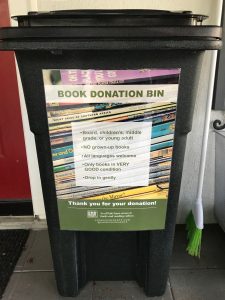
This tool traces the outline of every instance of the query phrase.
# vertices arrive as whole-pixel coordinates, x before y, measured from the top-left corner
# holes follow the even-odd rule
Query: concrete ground
[[[76,299],[81,300],[122,300],[135,299],[142,300],[146,299],[165,300],[225,300],[225,235],[218,225],[208,225],[204,230],[201,260],[188,256],[185,251],[186,243],[185,232],[183,226],[178,226],[176,230],[175,242],[169,278],[166,292],[164,296],[160,297],[149,298],[144,295],[142,289],[134,282],[89,282]],[[31,232],[25,248],[19,260],[5,292],[3,296],[3,300],[54,300],[73,299],[71,298],[65,298],[58,295],[56,288],[50,250],[48,234],[46,230]]]

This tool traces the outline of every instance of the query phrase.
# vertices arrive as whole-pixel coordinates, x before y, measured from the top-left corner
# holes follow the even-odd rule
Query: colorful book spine
[[[163,170],[165,171],[153,172],[155,173],[150,173],[149,177],[150,179],[155,178],[159,178],[163,176],[166,176],[170,174],[170,170]]]
[[[58,159],[53,161],[53,165],[54,167],[66,164],[72,163],[74,162],[74,158],[72,157],[68,157],[66,158]]]
[[[48,108],[47,114],[48,118],[53,118],[60,117],[76,113],[76,114],[83,113],[92,112],[94,109],[94,107],[89,105],[87,105],[84,107],[79,107],[78,104],[76,108],[71,108],[58,110],[60,109],[54,110],[49,110]]]
[[[141,114],[140,116],[138,115],[133,116],[133,118],[130,118],[129,121],[134,121],[138,122],[143,121],[151,121],[153,125],[153,126],[157,124],[170,121],[175,120],[176,113],[174,111],[170,111],[167,113],[158,114],[147,118],[145,115]],[[53,138],[63,137],[64,136],[69,135],[73,132],[71,132],[71,127],[70,123],[69,125],[65,124],[67,125],[63,128],[56,129],[52,130],[50,127],[50,137]],[[124,122],[128,121],[128,116],[120,118],[118,118],[117,121]]]
[[[98,120],[105,120],[101,118],[104,117],[108,117],[114,118],[111,116],[117,115],[121,117],[126,116],[137,114],[143,114],[149,111],[151,111],[157,106],[153,106],[152,103],[146,103],[148,104],[136,105],[126,106],[121,108],[117,108],[105,110],[101,110],[96,112],[91,112],[79,113],[68,115],[63,115],[59,117],[49,117],[48,120],[49,125],[54,124],[69,122],[81,120],[95,119],[98,118]],[[169,102],[165,105],[160,105],[160,109],[174,107],[173,103],[172,106]]]
[[[138,82],[144,79],[165,78],[169,77],[170,78],[174,76],[178,76],[180,72],[180,69],[169,69],[165,70],[153,69],[141,69],[139,70],[52,70],[50,73],[50,77],[53,84],[73,85],[88,84],[102,84],[129,83]]]
[[[172,122],[168,122],[153,126],[152,131],[152,133],[151,138],[153,139],[157,137],[163,136],[164,135],[168,135],[174,133],[175,125],[174,121],[170,121]]]
[[[170,170],[171,166],[171,161],[167,161],[165,162],[161,162],[155,165],[150,165],[150,174],[156,172],[158,172],[166,170]]]
[[[130,118],[134,118],[136,114],[137,119],[139,117],[143,117],[147,118],[149,117],[153,117],[157,114],[164,113],[171,111],[175,111],[174,110],[176,107],[177,106],[173,103],[168,102],[165,106],[161,106],[161,105],[157,108],[158,107],[153,107],[146,112],[146,111],[141,112],[141,113],[136,111],[135,114],[130,114],[129,116],[126,114],[121,114],[116,116],[118,117],[112,117],[115,119],[122,118],[125,120],[129,120]],[[49,127],[49,131],[52,132],[62,129],[72,128],[71,127],[71,123],[67,123],[69,124],[60,124],[54,125],[50,124]],[[107,120],[112,118],[109,116],[105,116],[107,117],[102,117],[95,120],[96,121],[102,121]]]
[[[48,109],[47,113],[48,117],[58,117],[76,114],[82,113],[99,112],[97,111],[116,109],[114,108],[119,108],[131,106],[131,104],[123,103],[94,103],[96,104],[88,105],[90,104],[77,105],[73,105],[73,107],[66,108],[62,106],[62,108],[60,109]],[[139,104],[137,104],[132,104],[132,106],[135,106]]]
[[[174,135],[172,134],[167,134],[169,135],[164,135],[157,137],[156,137],[151,140],[151,144],[154,145],[159,143],[166,142],[172,140],[173,140]]]
[[[77,199],[81,198],[87,200],[107,200],[120,199],[134,197],[139,197],[140,199],[141,195],[143,195],[147,193],[149,193],[154,194],[162,189],[155,185],[156,184],[145,187],[141,187],[124,190],[116,191],[115,192],[98,195],[94,195],[95,192],[92,190],[90,194],[95,196],[88,196],[87,192],[85,197],[86,198],[84,198],[76,193],[67,194],[64,196],[59,196],[58,200],[59,199],[70,199],[75,197]]]
[[[158,114],[154,116],[148,117],[143,116],[139,118],[138,118],[134,121],[138,122],[143,121],[145,122],[148,121],[152,121],[153,126],[155,124],[162,123],[170,121],[175,120],[176,116],[176,112],[174,111],[171,112],[165,113],[165,112],[161,114]]]
[[[172,157],[168,156],[170,157],[164,157],[164,158],[162,157],[151,159],[151,166],[157,165],[161,163],[167,162],[171,162],[172,161]]]
[[[72,164],[67,164],[59,166],[57,166],[53,167],[54,173],[63,172],[61,171],[66,171],[74,169],[75,166],[74,163],[70,163]]]
[[[70,146],[66,146],[58,148],[52,149],[52,156],[53,160],[62,159],[68,158],[69,157],[73,157],[73,151],[74,153],[73,146],[69,145]]]
[[[74,170],[69,170],[65,171],[57,173],[54,174],[55,180],[62,180],[62,179],[70,177],[71,178],[75,178],[75,174]]]
[[[165,148],[172,147],[173,145],[173,139],[169,140],[158,143],[151,145],[151,151],[159,150]]]
[[[102,194],[101,195],[99,189],[88,191],[85,193],[79,194],[81,193],[75,193],[67,194],[67,197],[72,196],[76,197],[76,198],[90,197],[90,201],[91,200],[99,200],[103,197],[106,197],[105,199],[103,199],[102,200],[104,200],[108,199],[109,200],[113,198],[124,196],[130,196],[148,192],[153,192],[157,189],[156,188],[155,186],[146,186],[148,187],[143,187],[124,189],[124,187],[122,188],[116,188],[118,189],[117,191],[115,187],[112,187],[113,192],[109,192],[111,189],[111,187],[107,188],[102,188]],[[91,197],[89,196],[93,195],[95,196]],[[98,195],[97,194],[96,196],[96,192]]]
[[[158,150],[152,151],[150,155],[151,155],[151,159],[162,157],[160,158],[171,157],[172,157],[173,147],[169,147],[167,148]]]
[[[53,146],[61,144],[72,143],[72,136],[71,134],[67,136],[66,136],[59,138],[61,137],[57,138],[50,138],[51,144]]]

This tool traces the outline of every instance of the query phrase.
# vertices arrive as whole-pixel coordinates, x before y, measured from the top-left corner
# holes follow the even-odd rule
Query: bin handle
[[[213,123],[213,125],[214,129],[219,130],[221,130],[225,129],[225,123],[223,124],[222,125],[222,121],[218,119],[216,119]]]

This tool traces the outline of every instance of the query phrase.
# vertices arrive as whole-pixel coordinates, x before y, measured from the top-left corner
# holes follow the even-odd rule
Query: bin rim
[[[0,28],[0,40],[21,40],[25,41],[27,39],[49,39],[53,38],[57,40],[63,39],[92,38],[98,39],[99,38],[109,39],[114,38],[122,38],[125,40],[132,38],[142,39],[143,38],[156,39],[167,38],[174,39],[179,38],[182,40],[189,39],[193,39],[206,40],[204,39],[218,40],[222,40],[222,27],[209,25],[207,26],[160,26],[138,27],[114,26],[109,28],[103,27],[92,27],[83,27],[73,26],[69,27],[65,26],[56,26],[18,27],[4,27]]]

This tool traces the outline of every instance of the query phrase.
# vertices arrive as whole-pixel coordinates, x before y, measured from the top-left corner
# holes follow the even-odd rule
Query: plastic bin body
[[[171,255],[182,171],[187,133],[191,130],[191,125],[197,81],[201,65],[202,51],[157,51],[141,50],[137,51],[107,50],[76,51],[64,51],[60,54],[52,54],[46,51],[36,53],[25,51],[16,53],[25,95],[31,128],[35,135],[47,217],[58,285],[61,294],[74,295],[86,280],[137,280],[144,289],[148,295],[160,295],[164,292],[168,276],[169,260]],[[70,232],[59,230],[58,213],[55,190],[46,114],[45,96],[42,88],[42,69],[68,69],[87,69],[91,68],[106,69],[112,69],[131,68],[135,69],[146,68],[181,68],[181,74],[178,101],[175,140],[167,213],[166,226],[165,230],[142,232]],[[29,64],[32,60],[32,68]]]
[[[204,49],[218,49],[220,45],[219,41],[211,45],[211,41],[187,41],[183,44],[178,41],[159,41],[155,39],[148,41],[142,38],[127,42],[125,36],[124,39],[98,40],[87,38],[72,44],[68,39],[57,41],[53,39],[48,41],[48,46],[44,46],[46,42],[42,39],[41,44],[37,41],[30,42],[29,46],[14,43],[14,47],[8,40],[8,47],[15,49],[23,87],[31,130],[35,136],[43,192],[49,233],[57,284],[60,294],[64,296],[75,296],[88,280],[136,280],[148,296],[159,296],[164,293],[168,277],[169,265],[172,249],[177,210],[187,135],[191,129],[194,105]],[[145,68],[168,69],[181,68],[178,97],[175,135],[165,230],[117,232],[84,232],[60,230],[51,152],[48,129],[45,98],[42,74],[42,69],[98,69],[102,70],[139,69]]]

